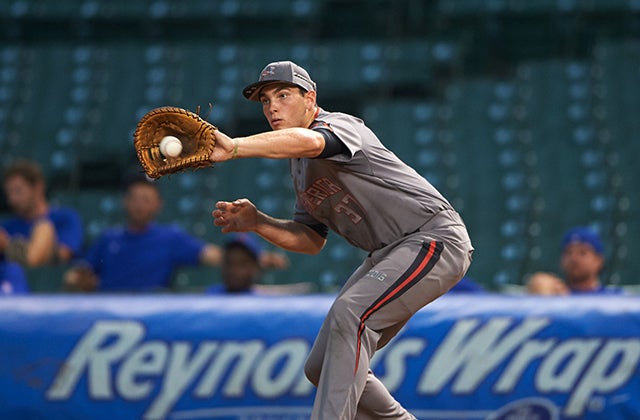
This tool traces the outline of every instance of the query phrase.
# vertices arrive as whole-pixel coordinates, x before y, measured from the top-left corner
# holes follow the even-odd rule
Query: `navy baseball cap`
[[[596,253],[600,254],[604,254],[604,248],[599,236],[594,230],[587,227],[574,227],[566,232],[563,238],[562,245],[562,249],[566,248],[569,244],[576,243],[581,243],[588,244],[592,246]]]
[[[261,71],[258,82],[249,85],[243,89],[243,95],[248,99],[254,101],[259,101],[258,96],[261,88],[268,84],[277,83],[288,83],[299,87],[307,91],[316,91],[316,84],[311,78],[306,70],[291,61],[279,61],[270,63]]]
[[[232,246],[240,246],[247,250],[256,261],[259,261],[260,257],[262,254],[263,250],[259,240],[256,236],[250,233],[246,232],[236,233],[228,235],[225,241],[225,249],[226,249]]]

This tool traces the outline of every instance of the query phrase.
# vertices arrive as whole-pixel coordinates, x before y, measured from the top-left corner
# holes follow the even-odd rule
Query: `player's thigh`
[[[410,292],[412,285],[405,281],[422,249],[422,241],[408,239],[399,244],[367,259],[361,267],[355,271],[342,290],[334,305],[333,316],[345,316],[334,307],[345,308],[368,327],[377,331],[391,329],[395,326],[404,324],[414,312],[399,301],[403,294]]]
[[[415,312],[446,292],[458,282],[468,266],[468,251],[455,245],[431,240],[423,235],[413,235],[402,242],[378,255],[373,254],[371,267],[358,278],[344,293],[343,298],[350,299],[358,309],[361,318],[369,328],[379,331],[399,329]]]

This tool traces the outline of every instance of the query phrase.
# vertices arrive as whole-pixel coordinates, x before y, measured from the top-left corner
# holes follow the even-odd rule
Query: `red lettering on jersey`
[[[354,197],[349,194],[346,194],[339,203],[334,206],[334,210],[338,213],[343,213],[350,217],[350,218],[354,224],[358,224],[363,218],[364,212],[360,204],[356,201]]]
[[[326,178],[321,178],[316,181],[312,184],[318,187],[323,189],[325,191],[330,195],[334,194],[342,190],[342,188],[334,183],[329,179],[325,177]]]
[[[299,198],[304,207],[307,212],[311,213],[321,205],[324,201],[338,193],[343,191],[342,187],[332,181],[328,178],[324,177],[316,180],[304,191],[299,194]],[[338,213],[342,213],[348,216],[354,224],[360,223],[364,217],[365,211],[355,198],[349,194],[345,194],[338,203],[333,206],[333,210]]]
[[[300,194],[300,197],[306,209],[310,212],[322,204],[322,202],[343,189],[341,187],[325,177],[315,180],[305,191]]]

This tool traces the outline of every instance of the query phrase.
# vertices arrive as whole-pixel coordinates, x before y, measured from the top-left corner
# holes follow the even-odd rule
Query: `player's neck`
[[[314,121],[317,117],[320,111],[320,107],[316,105],[315,106],[315,107],[310,110],[310,118],[307,119],[306,123],[306,127],[310,127]]]

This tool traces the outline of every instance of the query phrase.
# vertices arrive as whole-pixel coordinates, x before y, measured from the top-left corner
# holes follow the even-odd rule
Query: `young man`
[[[40,166],[35,162],[27,160],[17,160],[4,171],[3,185],[8,202],[15,216],[0,223],[0,254],[4,254],[6,258],[27,267],[34,267],[57,263],[66,263],[81,250],[83,238],[83,226],[78,212],[71,208],[51,207],[47,199],[45,180]]]
[[[222,283],[213,285],[206,290],[206,294],[256,294],[256,286],[262,275],[262,268],[260,262],[261,257],[263,253],[262,248],[257,238],[250,233],[233,234],[226,238],[223,250],[223,254],[221,268]]]
[[[623,289],[609,286],[605,286],[601,283],[600,276],[605,261],[603,244],[597,232],[590,228],[579,226],[570,229],[564,233],[561,245],[560,266],[564,279],[552,273],[544,272],[537,272],[532,274],[526,282],[527,290],[530,294],[548,295],[563,295],[608,294],[620,294],[624,293]]]
[[[65,275],[65,285],[68,290],[77,291],[128,292],[148,292],[168,289],[174,272],[179,266],[218,265],[222,254],[218,246],[206,243],[190,235],[178,227],[159,224],[155,221],[162,207],[162,199],[157,186],[145,178],[141,177],[130,180],[125,188],[123,204],[127,219],[126,226],[106,229],[87,250],[82,258]]]
[[[213,212],[214,224],[221,227],[223,232],[254,231],[268,241],[286,250],[317,255],[325,244],[329,228],[356,246],[370,253],[346,282],[326,318],[307,361],[304,374],[318,387],[311,419],[414,419],[412,415],[397,402],[369,369],[371,358],[376,350],[385,345],[419,309],[448,291],[462,278],[470,265],[473,248],[463,222],[451,205],[431,184],[387,149],[360,119],[345,114],[325,111],[316,104],[316,87],[306,70],[289,61],[269,63],[260,74],[259,81],[246,87],[242,93],[247,99],[261,102],[264,115],[273,130],[242,138],[231,138],[219,131],[215,132],[217,145],[210,158],[214,163],[237,158],[261,158],[288,159],[296,195],[295,214],[291,220],[276,219],[260,211],[247,199],[218,202]]]
[[[295,283],[279,285],[267,284],[259,284],[265,268],[284,268],[288,266],[288,260],[284,254],[264,250],[259,237],[251,232],[244,232],[236,234],[229,234],[225,239],[223,249],[223,255],[220,269],[222,282],[211,286],[204,293],[212,295],[259,295],[263,296],[272,295],[287,295],[307,293],[311,291],[312,283]]]
[[[622,293],[622,289],[611,287],[606,287],[601,283],[600,274],[604,266],[604,248],[599,236],[595,231],[587,227],[575,227],[568,230],[563,237],[562,248],[562,253],[560,259],[560,264],[566,283],[572,294],[617,294]]]

